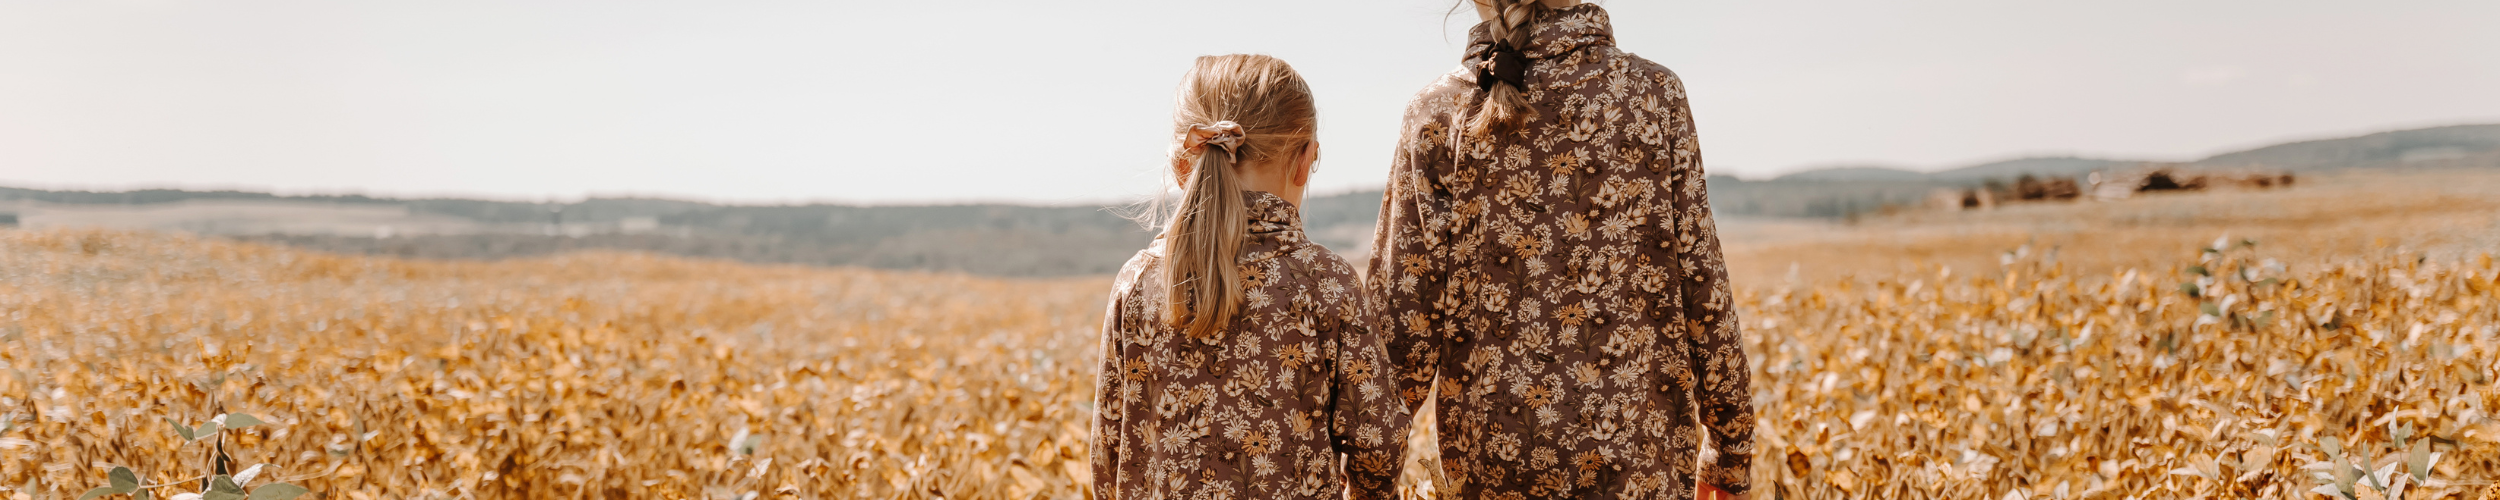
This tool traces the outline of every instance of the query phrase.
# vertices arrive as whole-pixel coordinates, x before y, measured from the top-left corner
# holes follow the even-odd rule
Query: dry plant
[[[165,429],[211,415],[245,412],[267,423],[220,431],[234,464],[263,464],[328,498],[1081,498],[1088,471],[1084,452],[1104,280],[1016,281],[933,274],[765,266],[611,253],[485,263],[347,257],[177,236],[80,231],[0,232],[0,497],[59,498],[118,484],[164,485],[200,480],[203,447]],[[2267,262],[2263,248],[2229,242],[2165,269],[2071,273],[2026,251],[2008,255],[2001,269],[1945,271],[1747,291],[1743,299],[1761,418],[1757,483],[1764,498],[2323,498],[2485,498],[2500,494],[2493,360],[2500,349],[2500,271],[2488,260],[2436,261],[2385,252],[2379,259]],[[1431,456],[1415,456],[1404,489],[1428,497]]]
[[[1104,292],[1101,282],[987,280],[941,275],[759,266],[618,254],[589,254],[496,263],[411,261],[337,256],[185,237],[76,231],[0,232],[0,422],[0,498],[66,498],[97,487],[189,481],[203,445],[168,434],[166,418],[189,422],[226,408],[260,417],[267,424],[224,430],[225,448],[240,463],[269,464],[325,498],[1019,498],[1080,496],[1095,333]]]
[[[2157,271],[2128,270],[2105,276],[2075,276],[2022,250],[2007,253],[2002,273],[1935,273],[1748,294],[1744,299],[1761,422],[1755,478],[1764,495],[1779,498],[2303,498],[2489,498],[2500,467],[2500,426],[2489,413],[2500,404],[2492,363],[2500,349],[2500,273],[2488,255],[2453,266],[2408,256],[2290,265],[2259,257],[2256,241],[2223,239],[2202,251],[2200,259]]]

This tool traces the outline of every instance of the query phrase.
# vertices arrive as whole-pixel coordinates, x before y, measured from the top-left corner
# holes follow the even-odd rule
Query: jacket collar
[[[1615,43],[1608,14],[1602,7],[1588,2],[1548,12],[1543,17],[1532,22],[1529,42],[1526,47],[1521,47],[1522,53],[1531,60],[1563,57],[1583,48],[1611,46]],[[1490,21],[1476,24],[1469,33],[1470,44],[1465,58],[1470,67],[1483,60],[1483,54],[1491,49]]]
[[[1302,223],[1298,207],[1276,195],[1262,191],[1243,191],[1249,234],[1253,236],[1272,235],[1301,229]],[[1158,233],[1148,247],[1147,253],[1159,258],[1166,255],[1166,234]]]
[[[1276,232],[1292,229],[1298,229],[1302,224],[1298,207],[1276,195],[1262,191],[1245,191],[1244,194],[1250,227],[1252,234]]]

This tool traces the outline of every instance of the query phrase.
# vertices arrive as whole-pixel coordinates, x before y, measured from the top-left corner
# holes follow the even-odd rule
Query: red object
[[[1733,500],[1736,496],[1706,482],[1697,482],[1696,500]]]

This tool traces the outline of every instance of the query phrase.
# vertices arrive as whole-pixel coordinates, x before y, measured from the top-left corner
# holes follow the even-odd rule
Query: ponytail
[[[1518,130],[1528,119],[1538,115],[1530,105],[1519,82],[1492,78],[1491,71],[1511,71],[1524,72],[1524,66],[1497,70],[1481,70],[1478,77],[1484,90],[1477,112],[1466,121],[1467,132],[1476,137],[1505,134]],[[1516,54],[1528,46],[1534,21],[1546,14],[1546,9],[1539,0],[1470,0],[1488,5],[1496,15],[1488,23],[1488,33],[1492,41],[1492,48],[1482,53],[1486,63],[1521,64],[1527,63]],[[1509,52],[1510,61],[1503,61],[1502,52]]]
[[[1250,234],[1250,209],[1242,182],[1247,168],[1265,168],[1302,151],[1314,140],[1317,124],[1315,103],[1308,85],[1288,64],[1270,56],[1237,54],[1199,57],[1177,95],[1171,164],[1182,191],[1177,207],[1164,211],[1161,196],[1148,214],[1168,214],[1162,225],[1165,256],[1159,264],[1166,296],[1161,320],[1197,340],[1213,342],[1244,309],[1246,291],[1240,261]]]
[[[1199,154],[1191,171],[1178,210],[1165,237],[1166,253],[1164,273],[1168,288],[1165,321],[1184,330],[1193,339],[1211,339],[1237,314],[1244,294],[1238,260],[1247,232],[1247,209],[1231,153],[1211,146]]]

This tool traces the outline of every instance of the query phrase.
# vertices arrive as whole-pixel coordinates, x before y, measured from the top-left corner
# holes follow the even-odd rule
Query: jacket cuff
[[[1729,454],[1722,452],[1715,460],[1703,465],[1699,479],[1731,494],[1743,494],[1749,490],[1750,456]]]

